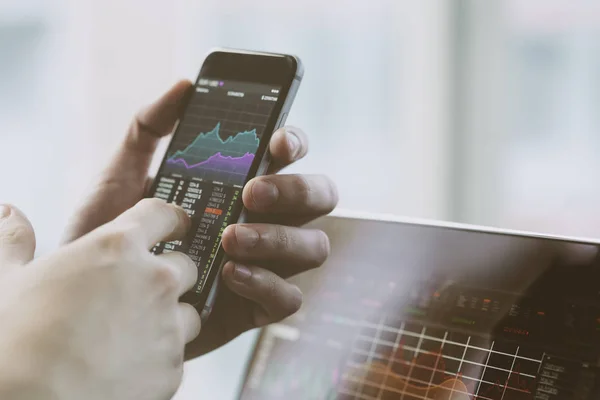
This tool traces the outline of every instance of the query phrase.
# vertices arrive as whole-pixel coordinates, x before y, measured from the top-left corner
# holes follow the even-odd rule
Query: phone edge
[[[302,63],[298,56],[287,55],[294,58],[296,62],[296,73],[287,96],[283,105],[277,122],[274,128],[274,132],[284,126],[301,83],[304,71]],[[222,271],[225,264],[230,259],[225,256],[221,261],[218,267],[216,276],[214,281],[210,287],[207,299],[200,312],[201,322],[203,325],[210,316],[215,303],[220,285]],[[265,175],[271,162],[271,156],[268,147],[258,167],[255,177]],[[237,221],[233,222],[234,224],[246,222],[247,210],[244,206]],[[219,240],[219,246],[221,246],[221,240]]]

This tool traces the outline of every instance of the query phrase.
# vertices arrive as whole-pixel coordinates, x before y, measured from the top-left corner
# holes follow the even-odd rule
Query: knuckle
[[[128,228],[122,228],[116,231],[112,231],[100,237],[98,244],[99,250],[106,254],[119,256],[127,252],[135,246],[135,241],[136,239],[132,229]]]
[[[173,293],[177,291],[179,287],[180,276],[180,272],[175,268],[173,268],[167,265],[161,265],[154,270],[152,275],[152,279],[154,286],[160,288],[166,293]]]
[[[195,266],[195,264],[193,260],[186,254],[182,252],[173,252],[176,256],[177,257],[179,258],[181,265],[189,267],[190,266]]]
[[[169,225],[172,225],[173,229],[167,236],[172,237],[175,233],[179,233],[184,226],[189,227],[189,217],[184,210],[174,205],[157,198],[147,198],[140,201],[139,205],[142,209],[144,215],[149,215],[158,216],[161,220],[170,221]]]
[[[191,278],[195,280],[197,279],[198,269],[195,263],[187,254],[180,252],[174,252],[174,253],[179,260],[177,265],[180,265],[191,273]]]
[[[149,133],[148,129],[142,121],[143,115],[147,108],[141,108],[138,112],[131,120],[125,141],[124,146],[127,150],[144,153],[149,153],[154,150],[154,146],[151,141],[143,140],[146,133]]]
[[[273,237],[272,239],[274,247],[278,250],[282,252],[286,252],[290,251],[293,246],[294,242],[292,238],[288,233],[286,227],[279,225],[275,225],[273,231]]]
[[[307,178],[303,175],[294,175],[292,184],[295,189],[294,193],[294,197],[298,198],[301,203],[308,203],[311,198],[313,190],[311,185]]]
[[[138,204],[140,208],[141,207],[153,212],[165,212],[165,211],[167,207],[167,203],[163,200],[156,198],[145,198],[141,200],[140,200]]]
[[[279,290],[278,285],[278,279],[276,275],[272,274],[268,276],[267,283],[267,293],[268,297],[270,300],[277,299],[278,297]]]
[[[29,238],[33,235],[33,231],[31,227],[27,225],[23,224],[18,225],[7,228],[0,231],[0,244],[4,246],[13,246],[18,244]]]

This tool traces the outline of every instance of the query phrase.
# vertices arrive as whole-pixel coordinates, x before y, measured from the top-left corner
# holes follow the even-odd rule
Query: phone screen
[[[179,251],[188,254],[199,268],[198,280],[192,292],[201,293],[204,287],[220,246],[220,238],[223,231],[236,217],[236,211],[241,205],[242,188],[248,179],[263,136],[271,136],[265,134],[273,113],[276,112],[281,88],[274,85],[206,78],[202,77],[197,84],[170,144],[149,195],[182,206],[192,218],[192,226],[188,237],[182,241],[160,243],[151,250],[156,254],[173,251]]]

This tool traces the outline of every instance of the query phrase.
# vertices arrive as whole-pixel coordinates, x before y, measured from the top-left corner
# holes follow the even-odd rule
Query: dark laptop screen
[[[295,281],[305,292],[305,304],[295,316],[262,332],[249,367],[241,395],[241,400],[378,399],[480,399],[484,400],[535,399],[595,399],[600,397],[598,373],[600,357],[600,273],[596,245],[547,239],[410,224],[328,217],[315,223],[330,235],[333,253],[326,266],[301,276]]]

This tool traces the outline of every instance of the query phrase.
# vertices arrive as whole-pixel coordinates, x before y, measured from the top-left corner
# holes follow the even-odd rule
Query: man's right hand
[[[200,333],[200,318],[194,307],[178,302],[179,297],[194,285],[198,270],[190,258],[180,253],[171,253],[155,256],[148,251],[155,243],[183,238],[189,226],[189,218],[182,209],[155,199],[145,199],[111,222],[95,230],[48,256],[32,261],[35,245],[33,230],[25,217],[14,207],[0,207],[0,355],[0,399],[119,400],[169,399],[180,385],[183,370],[184,346]]]

